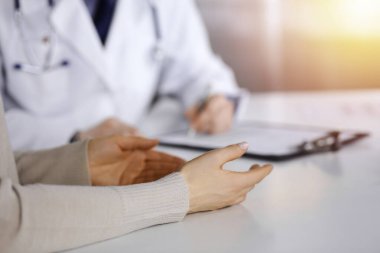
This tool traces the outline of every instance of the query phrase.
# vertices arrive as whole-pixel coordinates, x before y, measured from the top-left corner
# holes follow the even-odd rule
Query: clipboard
[[[186,129],[164,134],[159,136],[160,145],[164,146],[205,151],[223,147],[235,143],[239,143],[245,141],[249,142],[249,148],[244,156],[246,157],[269,161],[284,161],[309,155],[330,152],[337,152],[346,146],[351,145],[371,135],[366,132],[347,130],[341,130],[286,124],[278,124],[258,122],[243,122],[235,125],[227,134],[213,135],[198,134],[195,136],[188,136]]]

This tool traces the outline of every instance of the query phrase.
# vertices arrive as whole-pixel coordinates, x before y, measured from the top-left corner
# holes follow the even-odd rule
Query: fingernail
[[[243,142],[239,144],[237,145],[239,145],[241,149],[246,150],[248,149],[249,145],[247,142]]]

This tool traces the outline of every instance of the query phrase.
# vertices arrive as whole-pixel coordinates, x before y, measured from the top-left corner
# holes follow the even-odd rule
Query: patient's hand
[[[257,165],[253,165],[248,172],[237,172],[227,171],[222,168],[225,163],[236,159],[242,156],[247,151],[247,144],[243,143],[236,145],[232,145],[225,148],[209,152],[185,164],[181,171],[187,182],[189,189],[190,206],[189,213],[204,211],[214,210],[237,204],[243,201],[250,190],[270,173],[272,169],[272,165],[266,165],[261,167]]]
[[[180,158],[152,150],[158,143],[157,141],[138,137],[133,137],[115,136],[104,138],[91,140],[89,143],[88,152],[89,166],[92,184],[96,186],[108,186],[125,185],[155,181],[171,173],[179,170],[185,162]]]

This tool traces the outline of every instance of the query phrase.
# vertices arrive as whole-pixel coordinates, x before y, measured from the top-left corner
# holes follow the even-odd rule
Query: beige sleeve
[[[38,183],[44,184],[67,185],[89,185],[91,184],[87,160],[87,146],[88,142],[78,142],[62,147],[53,149],[34,152],[16,153],[15,157],[20,184],[23,185]]]
[[[158,181],[152,183],[121,187],[58,186],[48,185],[32,185],[26,186],[14,185],[9,178],[0,178],[0,252],[49,252],[65,250],[104,240],[125,234],[132,231],[158,224],[180,221],[186,214],[189,206],[187,186],[182,176],[178,173],[174,173]]]

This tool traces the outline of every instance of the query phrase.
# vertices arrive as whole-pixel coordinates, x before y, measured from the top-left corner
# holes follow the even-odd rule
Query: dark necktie
[[[107,38],[111,25],[113,18],[117,2],[117,0],[85,0],[85,2],[93,18],[93,21],[101,41],[103,45],[105,45]]]

